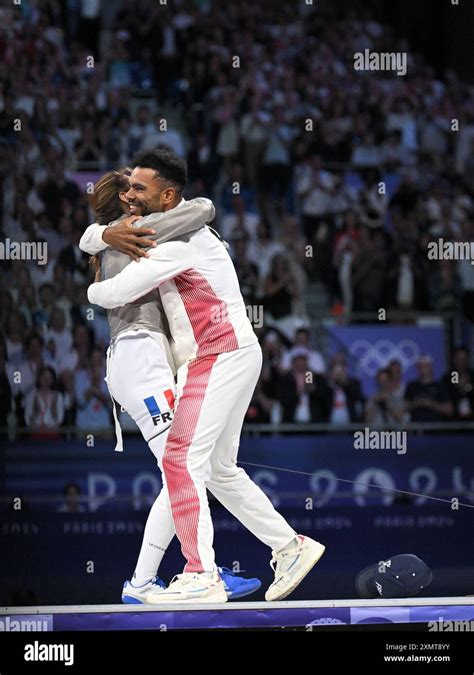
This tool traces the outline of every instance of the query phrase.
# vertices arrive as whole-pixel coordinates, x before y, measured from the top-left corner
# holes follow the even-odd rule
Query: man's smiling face
[[[141,216],[141,209],[138,207],[134,207],[132,212],[130,209],[130,205],[127,196],[126,196],[130,187],[129,182],[127,188],[119,192],[119,199],[123,206],[122,207],[124,214],[129,215],[132,213],[137,216]]]
[[[165,180],[153,169],[137,167],[133,171],[129,180],[130,184],[130,188],[126,194],[126,199],[128,200],[130,213],[132,215],[140,215],[144,216],[151,213],[160,212],[167,210],[169,200],[166,199],[166,193],[170,190],[175,190],[167,185]]]

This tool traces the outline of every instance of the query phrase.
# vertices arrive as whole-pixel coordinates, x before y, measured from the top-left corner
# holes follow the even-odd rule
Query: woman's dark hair
[[[97,222],[102,225],[106,225],[111,222],[119,218],[123,213],[118,195],[122,191],[127,191],[129,188],[129,178],[131,171],[127,168],[123,168],[118,170],[110,171],[100,178],[94,186],[94,191],[90,198],[90,204],[95,214]]]

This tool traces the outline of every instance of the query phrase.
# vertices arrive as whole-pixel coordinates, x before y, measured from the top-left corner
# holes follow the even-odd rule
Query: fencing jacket
[[[151,333],[162,348],[173,373],[176,369],[173,352],[168,340],[169,331],[159,292],[156,288],[125,306],[109,308],[107,312],[110,327],[111,345],[107,353],[107,371],[105,380],[108,381],[112,344],[117,340],[137,331]],[[211,201],[204,198],[197,198],[189,201],[181,200],[177,207],[165,212],[150,214],[135,222],[133,226],[155,229],[155,234],[147,236],[159,244],[182,234],[201,228],[214,219],[215,210]],[[94,223],[87,228],[79,243],[80,249],[92,255],[101,253],[101,278],[111,280],[129,265],[131,261],[128,255],[110,248],[102,239],[104,226]],[[116,451],[123,451],[122,434],[114,400],[112,399],[112,407],[117,438]],[[121,221],[124,216],[109,225],[113,225]]]
[[[149,251],[150,257],[139,262],[132,262],[114,278],[92,284],[88,290],[88,301],[108,309],[120,307],[143,297],[158,287],[173,339],[172,346],[174,359],[177,367],[196,357],[232,351],[256,343],[257,339],[247,315],[234,266],[223,243],[206,227],[163,244]]]
[[[133,226],[154,229],[156,233],[147,237],[160,244],[202,227],[214,219],[215,211],[212,202],[205,198],[198,198],[188,201],[182,200],[178,206],[168,211],[148,215],[135,222]],[[160,295],[156,288],[128,305],[110,309],[107,311],[112,342],[124,331],[143,329],[154,332],[169,334],[166,316],[164,315]],[[103,241],[102,236],[105,227],[95,223],[89,226],[79,242],[79,248],[92,255],[101,252],[101,280],[110,279],[123,270],[131,261],[128,255],[112,249]],[[110,225],[120,222],[124,216]]]

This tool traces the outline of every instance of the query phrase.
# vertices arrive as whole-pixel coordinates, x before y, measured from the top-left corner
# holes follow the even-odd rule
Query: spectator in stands
[[[309,370],[314,373],[319,374],[324,374],[326,371],[326,367],[324,359],[321,353],[310,346],[310,330],[306,327],[301,327],[296,330],[294,336],[294,344],[285,354],[282,359],[280,366],[283,371],[287,371],[290,369],[294,354],[306,352]]]
[[[281,421],[285,423],[328,423],[330,419],[333,396],[333,391],[323,374],[314,373],[310,370],[307,350],[303,347],[298,347],[293,350],[290,370],[279,374],[276,381],[277,398],[281,405]]]
[[[474,421],[474,378],[471,372],[463,371],[459,376],[459,382],[453,383],[451,386],[452,398],[454,409],[454,416],[457,420],[464,421]]]
[[[393,427],[402,425],[406,417],[404,399],[397,392],[397,382],[392,379],[391,369],[387,368],[379,370],[376,377],[377,385],[377,391],[367,400],[366,407],[365,417],[368,424],[373,427]]]
[[[98,349],[94,349],[90,358],[90,365],[77,370],[75,374],[75,393],[77,404],[76,425],[81,432],[86,433],[91,430],[104,430],[110,426],[111,398],[104,380],[105,374],[105,367],[103,353]]]
[[[248,253],[248,239],[245,233],[241,230],[236,230],[232,240],[232,246],[231,253],[233,261],[239,281],[241,292],[246,305],[254,305],[258,304],[259,292],[259,272],[258,267],[254,261],[249,258]]]
[[[83,125],[80,138],[78,140],[75,145],[74,153],[78,162],[89,169],[99,169],[102,155],[102,150],[101,143],[99,139],[98,130],[92,121],[86,121]]]
[[[362,393],[360,381],[358,379],[350,377],[347,360],[343,353],[338,353],[333,356],[328,375],[328,383],[332,393],[329,417],[328,421],[337,426],[338,425],[357,422],[363,420],[364,404],[364,397]]]
[[[352,312],[353,304],[352,271],[354,259],[358,251],[357,245],[359,240],[361,226],[360,222],[355,213],[350,212],[345,215],[340,232],[335,235],[332,263],[337,281],[333,285],[327,278],[326,283],[329,289],[334,285],[339,290],[342,301],[344,313],[347,315]]]
[[[14,302],[18,306],[20,306],[23,300],[24,292],[27,287],[31,285],[31,273],[24,261],[18,261],[18,264],[13,267],[12,271],[15,281],[15,286],[11,290]]]
[[[47,346],[50,341],[53,343],[53,350],[57,357],[60,355],[65,355],[72,347],[72,337],[66,326],[66,321],[64,311],[56,306],[52,311],[49,323],[49,328],[44,337],[45,342]]]
[[[371,168],[380,166],[382,162],[382,155],[381,150],[375,142],[374,134],[368,131],[360,141],[357,144],[354,149],[351,160],[354,166],[360,168]]]
[[[195,141],[192,146],[188,158],[188,175],[190,182],[198,180],[203,182],[204,189],[201,193],[212,195],[218,174],[218,162],[213,148],[209,138],[206,134],[201,132],[197,134]]]
[[[137,110],[135,120],[130,129],[130,136],[135,142],[137,148],[144,147],[145,138],[155,132],[155,127],[151,118],[151,110],[149,106],[145,105],[140,105]]]
[[[266,382],[274,381],[277,376],[281,371],[281,363],[284,355],[285,341],[282,335],[276,330],[273,329],[266,332],[261,339],[263,358],[263,362],[262,373]]]
[[[25,322],[24,317],[19,311],[13,311],[7,318],[5,334],[5,342],[7,358],[10,364],[19,364],[23,357],[23,349],[25,334]]]
[[[82,499],[82,491],[80,487],[77,483],[69,483],[64,486],[63,492],[64,496],[64,502],[58,506],[57,511],[60,513],[83,513],[87,510],[85,505],[81,503]]]
[[[163,112],[160,112],[156,115],[152,133],[146,133],[140,149],[154,148],[160,146],[166,147],[181,157],[185,158],[186,154],[184,141],[182,135],[163,114]]]
[[[75,325],[73,331],[73,353],[76,352],[78,364],[82,357],[89,358],[91,354],[94,345],[92,329],[86,323],[82,322]]]
[[[242,116],[241,123],[241,135],[243,146],[243,150],[245,170],[247,179],[251,184],[255,185],[257,181],[257,177],[260,173],[260,168],[264,151],[266,146],[268,133],[268,124],[271,118],[270,114],[263,110],[261,98],[255,95],[251,100],[247,113]]]
[[[426,308],[426,280],[425,271],[412,251],[410,246],[406,245],[395,258],[388,268],[386,276],[386,294],[388,307],[392,307],[400,310],[412,310],[415,308]]]
[[[287,318],[293,314],[293,304],[300,296],[301,292],[287,256],[279,253],[272,258],[269,271],[264,282],[264,289],[263,302],[265,311],[269,313],[275,320]]]
[[[404,399],[405,388],[405,384],[403,378],[403,371],[401,361],[394,359],[389,362],[388,367],[390,374],[392,382],[392,388],[394,395],[400,398]]]
[[[240,133],[237,114],[237,92],[231,84],[227,84],[221,88],[220,96],[216,91],[215,107],[213,115],[216,133],[216,153],[224,169],[228,171],[238,155],[240,144]]]
[[[310,391],[312,387],[312,374],[309,370],[307,352],[304,348],[300,348],[293,351],[290,368],[288,372],[280,376],[278,382],[279,386],[278,397],[282,405],[282,422],[307,423],[311,423]]]
[[[82,233],[82,229],[74,229],[72,223],[68,223],[68,227],[65,233],[65,244],[60,253],[57,261],[61,264],[68,274],[72,275],[77,284],[81,281],[86,278],[89,272],[88,263],[88,258],[79,248],[78,244]]]
[[[442,384],[450,391],[454,409],[455,419],[469,421],[474,420],[474,369],[471,368],[469,351],[464,346],[459,346],[453,351],[452,358],[452,371],[445,374],[442,380]]]
[[[319,225],[328,215],[331,209],[331,192],[333,188],[335,179],[334,175],[322,168],[322,164],[321,157],[317,155],[308,155],[302,164],[298,167],[296,177],[296,190],[301,202],[301,209],[304,233],[308,241],[312,241],[313,237],[316,232]]]
[[[52,224],[46,212],[44,210],[36,216],[36,231],[40,239],[48,244],[48,254],[52,259],[56,259],[63,244],[63,239],[60,234]]]
[[[460,375],[463,374],[467,375],[470,379],[474,377],[474,368],[471,367],[470,354],[468,350],[465,346],[458,346],[453,350],[452,359],[452,370]],[[446,379],[452,380],[449,374],[446,374],[443,380],[446,384]]]
[[[38,292],[39,302],[39,307],[34,316],[34,322],[36,327],[40,330],[46,330],[50,320],[55,304],[55,294],[54,287],[51,283],[46,283],[41,285]]]
[[[262,197],[262,213],[269,222],[274,222],[277,216],[282,217],[290,183],[292,178],[292,168],[290,152],[291,143],[297,134],[293,126],[289,124],[287,119],[288,113],[283,107],[278,105],[274,109],[272,117],[268,122],[265,143],[265,147],[263,151],[259,173],[259,191]]]
[[[368,228],[361,228],[358,245],[352,263],[351,272],[352,292],[354,300],[354,311],[363,312],[374,312],[383,307],[384,287],[386,275],[386,264],[383,238],[376,232],[369,233]]]
[[[27,339],[25,343],[25,354],[23,359],[17,364],[9,361],[7,365],[7,371],[10,385],[13,395],[18,402],[18,406],[22,407],[26,398],[35,388],[40,373],[45,365],[44,352],[44,341],[38,334],[32,333]]]
[[[49,169],[49,176],[40,193],[40,197],[46,207],[46,212],[49,219],[53,225],[57,225],[64,214],[65,207],[71,207],[76,203],[80,196],[79,188],[75,182],[66,177],[64,168],[61,163],[57,163]]]
[[[262,221],[257,211],[257,201],[255,188],[249,183],[245,176],[242,164],[238,161],[234,161],[230,166],[229,170],[220,176],[224,178],[225,183],[222,187],[220,202],[225,213],[220,220],[220,228],[224,237],[231,238],[233,229],[235,227],[241,228],[246,231],[250,239],[254,241],[257,235],[257,226]]]
[[[56,377],[52,368],[47,367],[43,367],[39,373],[35,389],[28,394],[25,399],[25,420],[27,425],[35,435],[45,435],[57,434],[64,418],[64,400],[62,394],[56,389]]]
[[[258,381],[245,417],[245,424],[269,424],[272,420],[272,413],[275,403],[275,399],[271,398],[265,391],[266,387],[261,377]]]
[[[439,260],[432,274],[430,287],[431,301],[431,306],[436,312],[445,313],[453,313],[459,308],[461,291],[459,279],[456,267],[456,261],[446,260]]]
[[[310,274],[312,267],[311,255],[305,239],[300,230],[298,218],[290,214],[286,214],[283,220],[281,233],[279,237],[279,242],[283,247],[289,258],[295,273],[299,277],[298,281],[303,289],[308,274]]]
[[[433,374],[433,363],[432,359],[428,354],[419,359],[417,363],[418,375],[418,379],[408,383],[405,394],[406,407],[409,412],[413,422],[435,422],[448,421],[453,418],[454,412],[453,404],[450,399],[449,392],[443,384],[435,380]]]
[[[37,294],[35,286],[30,283],[23,288],[22,293],[22,300],[19,311],[23,316],[28,329],[34,328],[34,318],[39,309],[38,306]]]

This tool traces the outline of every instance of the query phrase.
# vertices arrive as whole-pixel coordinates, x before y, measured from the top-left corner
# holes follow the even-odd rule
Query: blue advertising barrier
[[[456,498],[474,505],[473,434],[415,436],[408,432],[405,454],[395,449],[357,449],[354,445],[354,435],[333,435],[242,438],[238,461],[279,507],[315,507],[353,504],[359,506],[374,504],[389,505],[401,499],[419,505],[429,503],[428,495],[441,495],[448,500]],[[8,445],[4,454],[1,494],[12,497],[22,495],[27,502],[30,495],[62,495],[65,484],[72,481],[81,487],[87,509],[93,512],[109,508],[110,500],[122,495],[122,508],[137,510],[148,508],[161,487],[160,474],[153,457],[143,440],[133,437],[125,439],[125,453],[113,453],[113,442],[98,440],[93,448],[80,441],[24,441]],[[397,490],[415,493],[421,496],[404,495]],[[381,486],[383,490],[371,489],[366,485]],[[53,511],[58,504],[50,504]],[[114,510],[121,507],[114,502]]]

